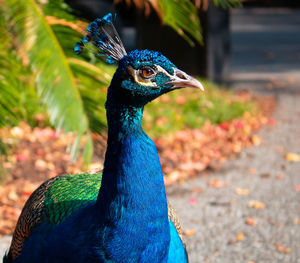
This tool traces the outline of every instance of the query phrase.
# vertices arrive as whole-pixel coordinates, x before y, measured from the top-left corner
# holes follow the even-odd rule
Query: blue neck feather
[[[167,257],[170,239],[170,235],[168,219],[167,204],[162,171],[156,147],[150,138],[143,132],[142,123],[143,105],[134,107],[124,102],[124,97],[115,96],[112,87],[109,87],[108,98],[106,105],[107,110],[108,132],[108,142],[104,165],[102,183],[97,202],[100,213],[106,215],[103,219],[107,228],[109,233],[103,241],[111,244],[112,251],[109,252],[117,258],[129,257],[128,251],[133,251],[131,257],[142,263],[137,257],[143,251],[148,262],[164,262]],[[127,245],[120,241],[128,238],[128,234],[131,237]],[[120,249],[115,249],[119,241],[122,246]],[[162,255],[158,259],[157,255]],[[153,261],[149,260],[153,257]]]

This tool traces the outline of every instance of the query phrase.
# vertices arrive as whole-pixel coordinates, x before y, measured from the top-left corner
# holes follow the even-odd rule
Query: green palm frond
[[[92,132],[101,133],[106,126],[106,119],[105,106],[104,106],[106,99],[106,90],[113,75],[108,73],[108,66],[105,66],[105,70],[102,69],[92,64],[82,60],[74,58],[68,58],[71,67],[78,82],[80,92],[83,102],[86,114],[87,113],[90,125],[90,129]],[[115,67],[110,70],[114,72]]]
[[[57,129],[61,129],[65,132],[74,132],[77,136],[77,142],[85,134],[89,131],[88,120],[84,110],[82,99],[66,57],[56,37],[51,28],[47,23],[44,15],[38,5],[32,0],[6,0],[4,3],[4,9],[7,20],[17,34],[17,39],[20,47],[27,55],[34,74],[36,74],[37,91],[43,102],[46,106],[50,121]],[[75,142],[71,151],[74,157],[77,151]]]
[[[37,1],[36,3],[42,8],[44,15],[49,16],[53,16],[59,19],[65,19],[68,21],[76,22],[78,19],[78,17],[74,14],[75,12],[69,5],[65,3],[65,0],[49,0],[45,1]]]
[[[219,6],[223,8],[240,7],[241,7],[242,3],[241,4],[241,0],[214,0],[214,4],[217,6]]]
[[[8,124],[12,126],[17,124],[18,118],[16,110],[18,106],[18,102],[20,99],[20,94],[16,88],[10,88],[19,86],[19,79],[15,76],[10,73],[12,72],[7,72],[10,68],[14,66],[14,60],[9,57],[5,54],[3,54],[4,49],[2,49],[3,46],[0,42],[0,90],[1,88],[0,97],[0,128]]]
[[[0,71],[0,127],[8,125],[12,126],[17,124],[21,118],[20,114],[19,105],[21,101],[22,96],[20,92],[21,90],[22,82],[19,77],[25,74],[20,66],[20,61],[16,57],[15,52],[12,52],[12,41],[10,37],[9,33],[5,28],[5,22],[3,16],[3,12],[1,8],[0,9]]]
[[[197,12],[197,10],[193,3],[189,0],[182,0],[178,1],[170,0],[158,0],[158,4],[161,11],[161,17],[163,22],[167,25],[171,27],[180,35],[187,41],[188,41],[190,45],[194,44],[190,36],[191,36],[198,42],[202,44],[203,42],[202,35],[202,31],[199,18]]]

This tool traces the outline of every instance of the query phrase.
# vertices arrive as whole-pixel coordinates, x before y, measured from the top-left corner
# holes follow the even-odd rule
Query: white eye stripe
[[[173,76],[174,75],[169,74],[165,69],[158,65],[156,67],[157,71],[162,73],[167,76],[171,79]]]

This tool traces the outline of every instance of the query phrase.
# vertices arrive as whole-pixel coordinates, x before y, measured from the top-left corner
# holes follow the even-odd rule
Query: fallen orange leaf
[[[196,232],[195,229],[188,229],[183,231],[183,235],[188,237],[191,236],[195,235]]]
[[[282,253],[286,254],[291,253],[291,249],[290,248],[286,248],[284,244],[278,243],[276,243],[274,244],[277,249],[280,253]]]
[[[257,223],[254,219],[250,218],[246,218],[245,221],[245,222],[247,225],[256,226],[257,224]]]
[[[292,153],[288,153],[285,155],[285,159],[288,161],[293,162],[299,162],[300,160],[300,154]]]
[[[250,202],[249,200],[248,206],[252,208],[259,209],[263,209],[265,208],[265,204],[263,202],[255,201],[256,200],[251,200]]]
[[[249,174],[255,174],[257,172],[255,168],[250,168],[248,171]]]
[[[252,141],[253,145],[258,146],[260,145],[262,141],[260,137],[257,135],[253,135],[251,138],[251,143]]]
[[[276,179],[280,180],[284,178],[284,174],[280,173],[282,174],[278,174],[276,177]]]
[[[296,185],[294,187],[295,192],[296,191],[300,191],[300,184]]]
[[[245,239],[243,238],[245,238],[243,233],[242,232],[236,235],[236,240],[241,241]]]
[[[222,188],[227,186],[227,183],[218,179],[214,179],[210,180],[208,184],[210,188],[211,187],[218,188]]]
[[[235,192],[237,195],[248,195],[249,193],[249,189],[237,188],[236,187]]]

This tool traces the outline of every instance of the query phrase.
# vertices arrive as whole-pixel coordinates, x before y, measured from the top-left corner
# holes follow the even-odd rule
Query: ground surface
[[[300,163],[288,162],[284,157],[285,153],[292,152],[300,153],[300,20],[300,11],[292,12],[288,10],[273,10],[253,9],[255,10],[234,11],[232,19],[233,60],[232,76],[234,87],[238,89],[247,89],[259,94],[274,94],[278,101],[278,105],[274,115],[276,125],[262,129],[259,134],[262,139],[262,145],[245,149],[237,160],[226,162],[219,171],[213,171],[206,173],[207,177],[198,177],[181,185],[172,186],[167,189],[169,200],[178,212],[183,226],[189,236],[186,240],[191,263],[205,262],[224,263],[256,262],[254,263],[270,262],[287,263],[300,262],[300,193],[298,188],[300,183]],[[219,188],[207,187],[212,179],[217,179],[226,183],[226,187]],[[254,200],[262,203],[266,206],[260,209],[249,207],[249,203]],[[236,188],[245,189],[240,191],[236,193]],[[261,203],[253,203],[260,207]]]
[[[168,188],[167,190],[170,201],[177,210],[186,234],[186,240],[191,263],[210,262],[232,263],[237,262],[284,262],[289,263],[300,262],[300,193],[297,187],[300,183],[300,162],[290,163],[284,157],[285,153],[293,152],[300,153],[299,127],[300,115],[300,36],[300,11],[292,12],[285,10],[257,10],[239,11],[233,12],[232,36],[233,42],[233,84],[236,89],[247,89],[260,94],[274,94],[278,100],[278,106],[274,114],[275,124],[260,131],[262,142],[261,146],[245,149],[237,160],[227,162],[216,171],[205,172],[202,176]],[[0,240],[0,258],[8,246],[10,238],[6,237]],[[255,201],[251,204],[257,207],[265,205],[264,209],[259,209],[248,207],[250,201]]]

